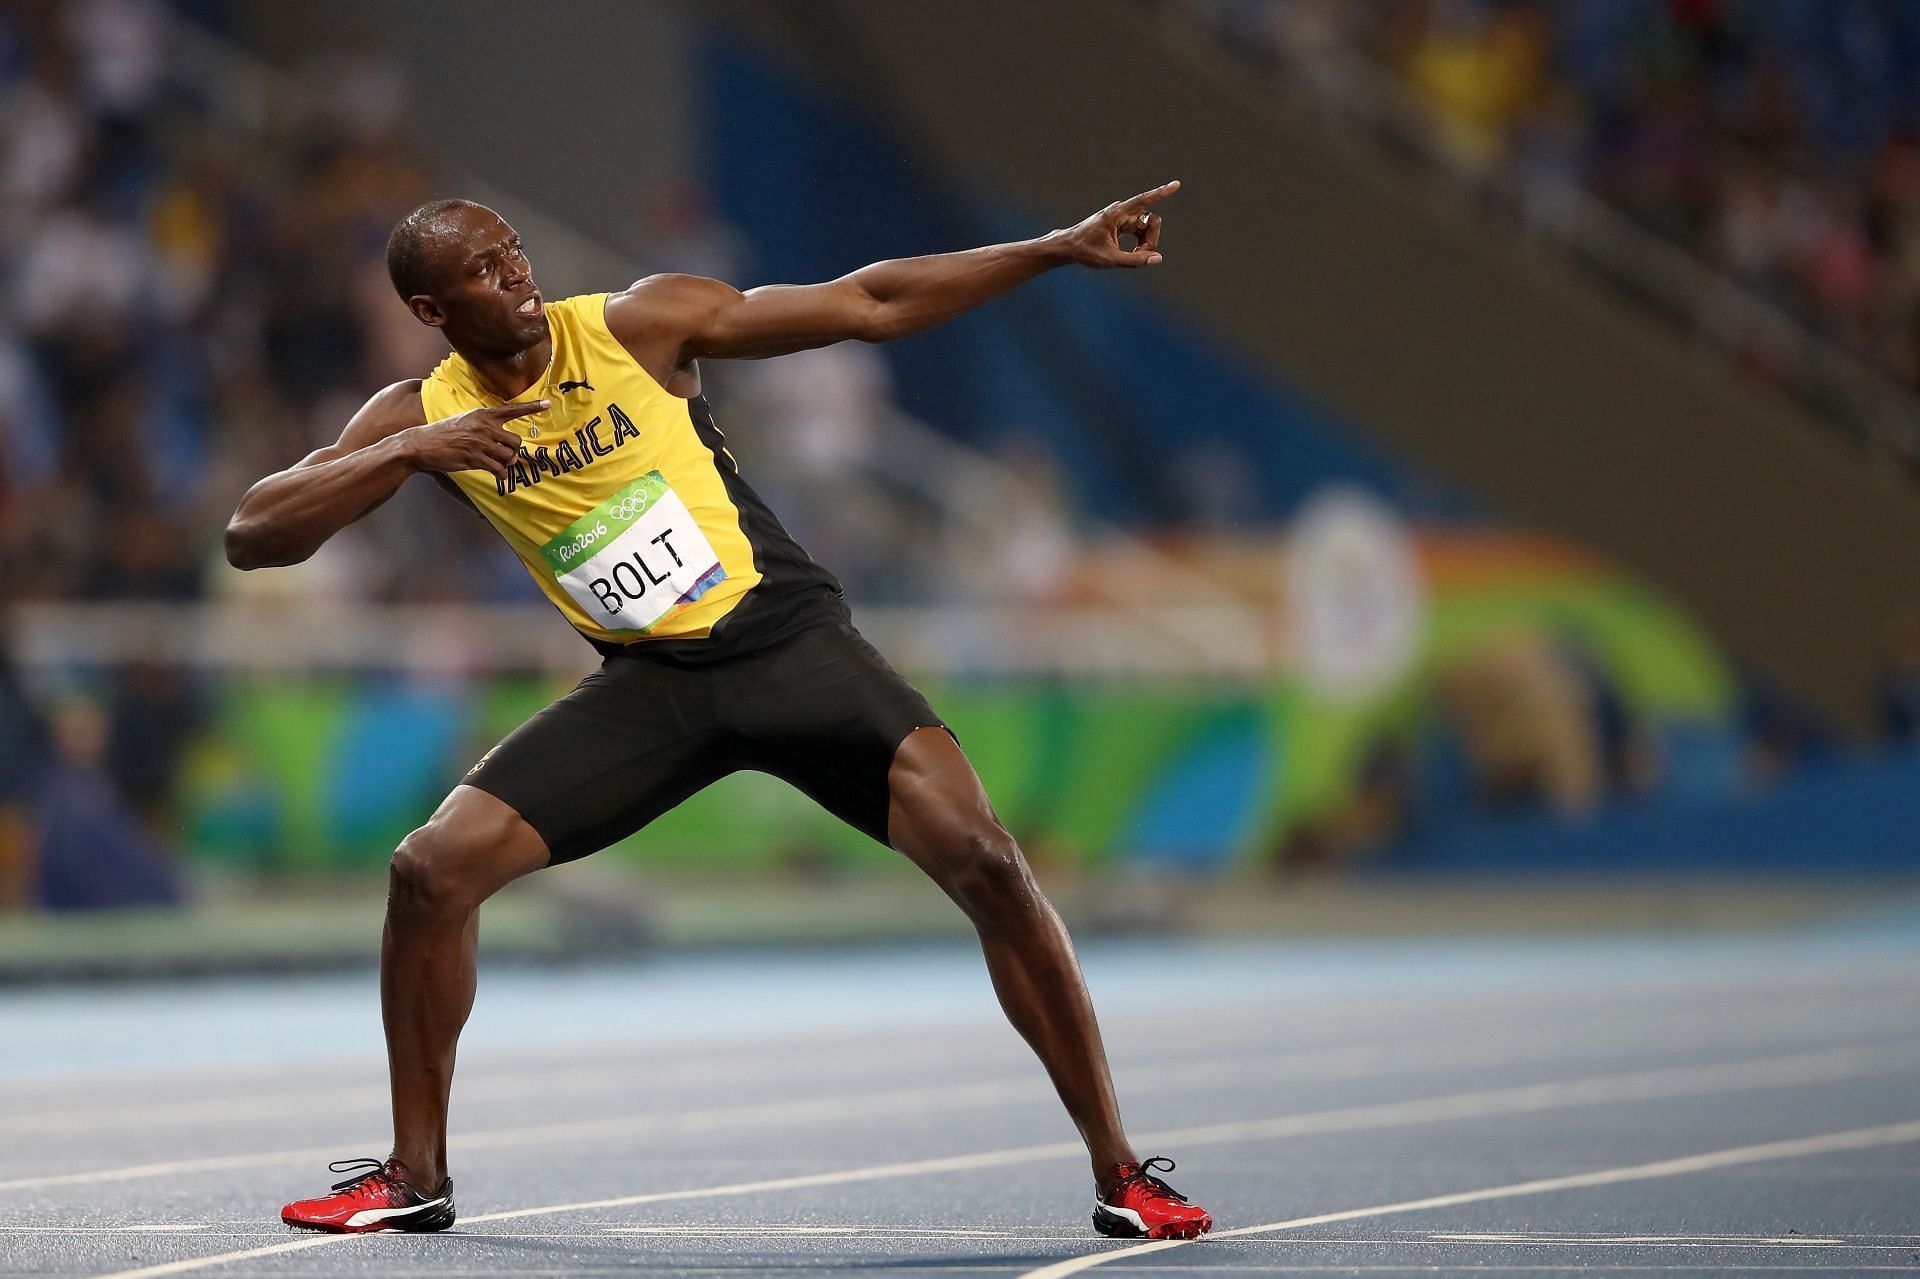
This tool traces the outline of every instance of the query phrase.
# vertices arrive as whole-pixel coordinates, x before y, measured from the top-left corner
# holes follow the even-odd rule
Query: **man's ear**
[[[432,327],[443,327],[447,321],[447,317],[436,301],[429,295],[413,295],[407,299],[408,308],[422,324]]]

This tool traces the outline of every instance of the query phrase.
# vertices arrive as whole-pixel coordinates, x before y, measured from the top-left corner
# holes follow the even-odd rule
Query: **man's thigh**
[[[497,797],[518,812],[547,843],[554,865],[577,859],[625,838],[701,789],[740,767],[735,744],[717,721],[714,688],[719,671],[678,669],[636,657],[613,657],[583,679],[577,687],[514,730],[475,764],[461,782]]]
[[[741,765],[781,777],[849,824],[888,845],[889,771],[900,744],[918,728],[946,728],[928,702],[844,618],[829,613],[824,620],[751,660],[728,687],[727,719],[742,738],[746,753]]]

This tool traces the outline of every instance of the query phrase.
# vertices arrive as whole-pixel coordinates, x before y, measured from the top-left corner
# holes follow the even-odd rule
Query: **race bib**
[[[562,587],[592,621],[605,629],[646,631],[680,605],[690,603],[726,577],[719,558],[685,504],[656,470],[626,485],[542,547],[540,551]]]

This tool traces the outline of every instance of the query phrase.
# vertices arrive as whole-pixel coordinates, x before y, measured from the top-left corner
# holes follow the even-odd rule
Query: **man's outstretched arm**
[[[483,469],[500,475],[517,455],[518,438],[503,428],[504,421],[546,409],[546,400],[479,409],[431,424],[424,423],[418,381],[397,383],[374,395],[349,423],[339,441],[254,484],[240,502],[224,533],[228,562],[241,569],[284,566],[304,561],[335,533],[383,504],[411,474]]]
[[[878,262],[822,284],[768,286],[741,292],[716,280],[674,275],[648,277],[609,300],[606,315],[611,332],[652,369],[679,370],[698,358],[760,358],[813,348],[844,340],[887,341],[921,332],[985,302],[1053,267],[1075,263],[1097,268],[1153,266],[1163,259],[1158,247],[1162,218],[1149,207],[1179,189],[1176,181],[1106,207],[1077,225],[1031,240],[925,257]],[[1132,248],[1122,247],[1121,236],[1132,236]]]

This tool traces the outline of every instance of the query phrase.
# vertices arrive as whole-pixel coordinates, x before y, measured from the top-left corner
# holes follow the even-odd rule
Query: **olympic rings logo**
[[[609,507],[607,511],[609,518],[621,523],[629,523],[645,512],[650,503],[650,496],[644,490],[632,494],[619,503]]]

